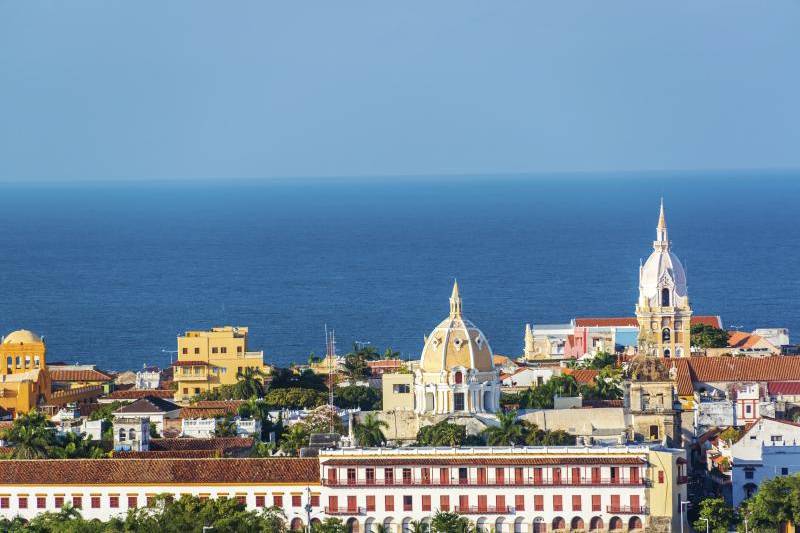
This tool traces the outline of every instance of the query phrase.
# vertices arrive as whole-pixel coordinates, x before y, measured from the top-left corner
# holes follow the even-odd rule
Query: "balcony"
[[[338,515],[340,516],[344,515],[348,516],[363,515],[365,514],[365,508],[361,507],[330,507],[326,506],[324,509],[325,514],[332,515]]]
[[[677,483],[680,484],[684,484],[688,483],[688,476],[684,475],[679,475],[677,478]]]
[[[607,513],[614,514],[641,514],[643,515],[648,514],[649,510],[647,506],[607,506]]]
[[[486,505],[488,506],[454,506],[454,512],[459,514],[472,515],[481,514],[479,515],[490,514],[500,514],[502,515],[515,513],[515,508],[510,506],[505,506],[499,507]]]
[[[388,482],[383,479],[344,479],[338,480],[322,479],[323,485],[332,487],[341,486],[363,487],[376,486],[420,486],[443,487],[474,486],[497,487],[529,486],[556,487],[583,486],[587,487],[610,486],[650,486],[647,478],[632,479],[588,478],[555,480],[551,479],[540,479],[528,478],[520,480],[514,478],[500,482],[470,478],[456,478],[449,482],[442,483],[437,480],[418,478],[401,478]]]
[[[204,382],[208,380],[208,375],[204,373],[202,374],[184,374],[180,373],[175,376],[175,381],[180,382],[198,382],[202,381]]]

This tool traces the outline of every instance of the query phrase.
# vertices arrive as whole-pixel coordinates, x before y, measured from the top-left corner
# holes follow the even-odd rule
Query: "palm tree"
[[[365,533],[389,533],[388,529],[383,525],[383,524],[379,523],[377,524],[373,524],[371,530],[372,531],[368,531]]]
[[[385,421],[378,419],[374,413],[368,413],[363,422],[357,423],[353,429],[354,435],[359,446],[370,447],[382,446],[387,440],[381,428],[388,428],[389,426]]]
[[[228,437],[237,436],[237,431],[236,422],[230,416],[226,416],[224,419],[217,421],[215,426],[214,437]]]
[[[504,445],[514,445],[523,441],[523,426],[517,419],[517,411],[506,411],[508,412],[498,414],[497,417],[500,425],[487,428],[483,431],[487,444],[491,446]]]
[[[368,367],[366,363],[366,360],[363,355],[356,353],[351,353],[346,356],[342,366],[342,370],[348,380],[352,383],[361,379],[366,376]]]
[[[429,524],[419,521],[413,520],[409,523],[409,527],[408,531],[411,533],[429,533],[430,529]]]
[[[391,347],[387,347],[384,352],[383,357],[383,359],[396,359],[400,358],[400,352],[393,350]]]
[[[43,459],[48,457],[48,452],[50,441],[43,428],[32,427],[28,426],[22,426],[13,431],[13,435],[10,439],[14,444],[13,457],[16,459]]]
[[[291,455],[296,455],[300,448],[308,445],[309,439],[308,431],[304,423],[296,423],[289,427],[287,431],[281,436],[280,449]]]
[[[264,379],[267,375],[259,368],[251,367],[247,367],[237,372],[237,382],[234,389],[235,395],[240,399],[245,399],[253,397],[263,397],[265,392]]]

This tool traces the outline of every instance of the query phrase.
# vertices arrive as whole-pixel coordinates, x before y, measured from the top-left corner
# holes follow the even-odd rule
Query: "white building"
[[[155,425],[156,430],[159,435],[164,435],[164,419],[177,419],[180,414],[180,406],[161,398],[151,396],[147,396],[124,406],[114,412],[114,417],[135,418],[146,418]]]
[[[407,531],[412,521],[429,523],[436,510],[453,510],[467,517],[478,526],[501,533],[590,530],[670,532],[680,530],[679,501],[686,499],[685,452],[656,446],[613,447],[516,447],[364,449],[323,450],[317,458],[217,459],[136,459],[0,461],[0,516],[30,518],[68,503],[80,508],[84,518],[106,520],[114,516],[124,516],[129,509],[146,505],[158,494],[169,494],[177,498],[186,493],[204,498],[235,497],[252,510],[274,505],[283,509],[293,530],[300,530],[308,523],[338,516],[353,532],[372,531],[381,524],[391,533]]]
[[[141,390],[148,389],[150,390],[159,388],[160,382],[161,370],[156,367],[148,367],[145,365],[142,369],[136,372],[135,385],[135,389]]]
[[[145,417],[115,417],[113,425],[114,451],[134,451],[139,452],[149,450],[150,437],[149,430],[149,420]]]
[[[737,506],[745,499],[753,495],[763,481],[779,475],[788,475],[800,472],[800,425],[787,421],[761,417],[731,448],[732,468],[732,493],[733,505]]]
[[[502,387],[507,388],[517,388],[526,389],[532,386],[538,386],[548,382],[554,374],[554,369],[551,367],[525,367],[516,369],[513,373],[502,373],[499,378]]]
[[[216,418],[183,418],[181,421],[181,436],[196,438],[209,438],[214,437],[216,429],[217,423],[220,419]],[[243,419],[236,417],[232,420],[235,423],[237,436],[242,437],[249,437],[261,434],[261,421],[253,419]]]

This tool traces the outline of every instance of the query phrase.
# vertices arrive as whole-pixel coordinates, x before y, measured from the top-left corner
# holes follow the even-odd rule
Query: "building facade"
[[[174,400],[187,401],[197,394],[217,388],[222,385],[231,385],[236,383],[238,374],[249,368],[256,369],[268,374],[268,369],[263,360],[263,351],[253,352],[248,350],[248,327],[214,327],[207,331],[187,331],[184,336],[178,337],[178,360],[173,364],[174,372],[174,380],[177,384]]]
[[[125,514],[129,508],[144,506],[159,494],[238,498],[251,510],[275,505],[284,510],[291,529],[299,530],[311,522],[337,516],[353,531],[374,531],[379,524],[392,533],[407,531],[412,521],[429,523],[437,510],[455,511],[467,517],[479,527],[501,533],[588,530],[669,532],[680,530],[679,502],[686,497],[684,452],[660,447],[586,447],[400,448],[323,450],[318,458],[220,459],[124,459],[74,460],[0,461],[0,516],[29,518],[40,513],[57,510],[67,502],[80,509],[84,517],[104,520]]]
[[[46,361],[46,348],[43,338],[28,330],[17,330],[0,339],[0,361],[4,362],[0,368],[0,407],[13,417],[20,413],[24,413],[49,402],[51,393],[51,383]]]
[[[685,271],[677,256],[672,251],[669,239],[662,200],[657,228],[657,237],[653,244],[653,251],[645,263],[640,266],[639,279],[639,297],[636,307],[636,315],[639,326],[639,336],[638,340],[640,353],[662,357],[681,357],[690,355],[690,325],[692,312],[689,302]]]

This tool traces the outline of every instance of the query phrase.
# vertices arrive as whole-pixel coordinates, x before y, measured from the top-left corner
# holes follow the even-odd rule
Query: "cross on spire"
[[[450,316],[453,318],[457,317],[461,317],[462,305],[462,301],[459,294],[459,290],[457,280],[454,280],[453,290],[450,299]]]

